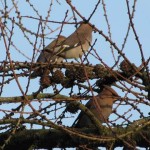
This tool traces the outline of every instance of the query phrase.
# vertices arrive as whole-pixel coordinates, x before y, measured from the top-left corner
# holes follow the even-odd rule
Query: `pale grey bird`
[[[65,38],[64,36],[60,36],[49,45],[45,48],[44,49],[37,60],[37,62],[60,62],[64,59],[76,59],[82,56],[89,48],[91,44],[92,40],[92,34],[93,28],[87,23],[81,22],[80,26],[77,28],[75,32],[70,35],[69,37]],[[31,74],[31,78],[36,77],[38,73],[37,74],[38,70],[34,72],[36,72],[36,75],[33,71],[33,74]],[[40,72],[39,75],[41,74]]]
[[[87,102],[86,106],[95,116],[101,122],[107,122],[107,121],[109,117],[112,112],[112,107],[114,102],[119,99],[120,96],[116,93],[117,92],[110,87],[105,85],[104,86],[104,87],[100,93],[92,99]],[[81,112],[73,124],[73,127],[81,128],[86,127],[94,127],[94,125],[90,118],[85,114],[86,113]]]

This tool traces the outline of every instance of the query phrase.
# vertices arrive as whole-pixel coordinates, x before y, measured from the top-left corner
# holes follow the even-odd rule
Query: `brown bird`
[[[114,91],[111,87],[104,85],[104,87],[100,93],[92,99],[87,102],[86,106],[97,118],[101,122],[107,122],[108,118],[112,112],[112,108],[114,101],[118,100],[120,96]],[[73,127],[81,128],[86,127],[93,127],[94,125],[90,118],[85,114],[86,113],[81,112],[73,124]]]

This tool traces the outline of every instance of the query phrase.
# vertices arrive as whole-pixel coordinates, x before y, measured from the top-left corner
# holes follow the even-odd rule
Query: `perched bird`
[[[56,55],[54,54],[58,52],[60,48],[60,44],[67,38],[61,35],[59,35],[57,39],[53,40],[50,44],[43,49],[37,60],[37,62],[46,63],[57,62],[55,61],[60,62],[65,58]],[[41,75],[42,74],[43,74],[44,69],[43,71],[41,68],[36,70],[31,74],[31,76],[29,77],[34,78]]]
[[[104,87],[100,93],[92,99],[87,102],[86,106],[95,116],[96,118],[102,122],[107,122],[108,118],[112,112],[112,106],[114,102],[114,101],[118,100],[120,96],[114,91],[111,87],[104,85]],[[88,127],[94,127],[94,125],[90,118],[85,114],[86,113],[81,112],[73,124],[73,127],[79,128]]]
[[[82,56],[89,48],[92,41],[92,34],[93,28],[87,23],[81,22],[80,26],[76,29],[76,31],[66,38],[64,36],[60,36],[46,47],[44,49],[41,53],[38,59],[37,58],[37,62],[60,62],[64,59],[76,59]],[[31,78],[35,77],[40,74],[38,74],[39,69],[31,74]]]

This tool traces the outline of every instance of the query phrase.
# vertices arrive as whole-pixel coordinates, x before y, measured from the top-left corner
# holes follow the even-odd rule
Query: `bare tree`
[[[98,147],[104,147],[110,150],[120,146],[124,149],[138,149],[138,147],[144,147],[148,149],[150,146],[150,77],[149,69],[150,59],[150,52],[145,51],[134,23],[134,19],[137,1],[134,0],[132,5],[128,0],[124,4],[128,19],[127,20],[128,30],[123,32],[126,33],[121,47],[118,42],[113,42],[111,26],[107,5],[104,0],[99,0],[93,5],[94,2],[88,1],[88,5],[93,6],[89,15],[83,15],[76,5],[83,2],[75,2],[68,0],[61,1],[57,0],[45,1],[46,2],[18,1],[12,0],[9,2],[5,0],[1,0],[0,9],[1,16],[0,19],[0,42],[1,46],[0,79],[0,103],[0,145],[1,149],[18,149],[20,150],[45,148],[43,149],[62,148],[95,149]],[[43,48],[54,40],[57,35],[64,35],[67,37],[76,30],[80,21],[87,23],[93,28],[93,40],[88,51],[81,57],[76,60],[66,60],[65,58],[63,62],[53,62],[47,61],[43,62],[36,62],[37,57]],[[135,43],[138,47],[134,55],[140,58],[140,65],[135,63],[131,58],[126,48],[129,38],[135,39]],[[98,23],[102,23],[97,14],[100,9],[101,11],[108,34],[100,27]],[[31,75],[33,71],[39,71],[37,78],[31,80]],[[101,48],[103,44],[107,44],[104,51]],[[82,6],[86,11],[87,9]]]

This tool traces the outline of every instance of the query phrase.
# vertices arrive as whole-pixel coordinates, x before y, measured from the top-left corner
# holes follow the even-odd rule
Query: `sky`
[[[16,10],[19,10],[20,14],[23,16],[21,20],[24,26],[32,32],[37,33],[38,25],[39,21],[30,17],[39,18],[40,15],[44,20],[47,15],[47,12],[50,7],[50,2],[52,2],[50,15],[48,20],[62,22],[64,19],[66,11],[68,10],[68,12],[66,20],[69,20],[73,15],[72,11],[68,5],[65,0],[51,0],[53,1],[46,0],[42,1],[38,0],[30,0],[28,3],[24,0],[8,0],[6,2],[8,7],[7,11],[11,10],[9,14],[11,18],[15,17],[16,22],[18,22],[18,18],[16,16]],[[127,32],[129,21],[127,10],[126,1],[114,0],[105,0],[106,7],[105,7],[110,27],[111,34],[112,40],[121,49],[125,36]],[[149,13],[150,9],[150,0],[138,0],[136,4],[134,19],[133,20],[136,31],[142,46],[145,59],[149,59],[150,55],[149,45],[150,41],[149,37],[150,33],[149,27],[150,25],[150,17]],[[13,61],[30,62],[32,58],[36,37],[28,32],[24,34],[16,24],[14,27],[12,39],[13,43],[17,47],[17,51],[12,45],[10,48],[10,56]],[[93,33],[93,40],[98,39],[94,47],[99,55],[106,64],[110,67],[114,65],[114,59],[110,48],[110,44],[102,36],[97,33]],[[133,33],[132,29],[131,29],[128,37],[127,42],[123,51],[128,59],[133,63],[138,66],[142,63],[140,51],[137,42]],[[89,22],[94,25],[100,30],[102,30],[104,34],[108,36],[108,28],[102,4],[100,4]],[[81,15],[85,16],[87,20],[91,14],[97,3],[97,0],[72,0],[72,3]],[[48,27],[45,28],[44,33],[46,34],[45,39],[45,45],[49,44],[53,38],[55,38],[59,34],[59,30],[55,31],[59,26],[60,29],[60,24],[47,22]],[[2,96],[20,96],[21,93],[14,80],[8,84],[4,86]],[[31,94],[36,91],[39,87],[39,78],[30,81],[29,89],[27,94]],[[66,24],[61,32],[65,36],[69,36],[76,29],[74,25]],[[5,60],[6,56],[6,52],[3,40],[1,36],[0,43],[0,51],[1,49],[0,61]],[[34,58],[35,62],[40,52],[43,48],[41,42],[41,38],[38,37],[36,47],[36,57]],[[28,77],[19,78],[19,81],[23,90],[25,91],[28,83]],[[100,64],[100,61],[96,59],[95,60],[93,56],[89,56],[89,60],[92,65]],[[11,31],[12,25],[8,18],[6,25]],[[0,2],[0,10],[3,10],[4,6],[4,1],[2,0]],[[51,94],[53,91],[51,87],[43,91]],[[130,10],[131,12],[134,0],[130,0]],[[133,110],[133,119],[139,118],[138,117]],[[67,90],[63,90],[61,94],[65,94],[70,92]],[[141,109],[144,113],[146,106],[141,106]],[[81,19],[76,13],[77,21],[81,21]],[[118,58],[118,53],[114,50],[115,57]],[[15,2],[17,7],[15,9],[13,6],[13,2]],[[8,105],[2,106],[7,109]],[[10,35],[9,31],[7,29],[8,35]],[[72,18],[69,22],[73,22]],[[119,91],[123,96],[123,92]],[[30,5],[33,4],[34,8]],[[121,57],[120,62],[123,60]],[[0,76],[0,82],[2,79]],[[118,69],[117,67],[114,69]],[[20,54],[23,53],[24,55]],[[18,52],[21,51],[21,53]]]

